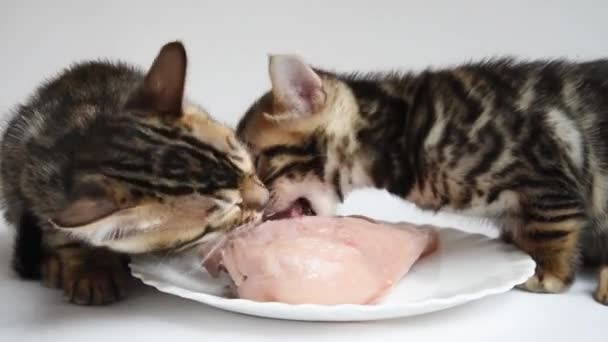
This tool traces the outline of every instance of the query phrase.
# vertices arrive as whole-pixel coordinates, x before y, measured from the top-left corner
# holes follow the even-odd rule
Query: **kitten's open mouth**
[[[219,232],[212,236],[207,234],[201,249],[199,250],[201,257],[202,255],[201,263],[207,264],[206,268],[212,275],[218,275],[222,270],[225,271],[224,266],[220,264],[219,260],[217,258],[222,254],[214,253],[217,249],[222,247],[230,234],[238,234],[241,232],[246,231],[260,223],[256,222],[254,225],[248,224],[244,224],[235,228],[226,235],[226,231]],[[265,214],[262,220],[264,221],[286,219],[307,216],[316,216],[316,212],[312,208],[310,202],[304,198],[299,198],[291,204],[288,208],[283,211]]]
[[[265,216],[263,220],[276,220],[296,217],[307,216],[316,216],[316,212],[312,208],[311,204],[307,199],[303,198],[299,198],[289,207],[285,210],[279,212],[271,213]]]

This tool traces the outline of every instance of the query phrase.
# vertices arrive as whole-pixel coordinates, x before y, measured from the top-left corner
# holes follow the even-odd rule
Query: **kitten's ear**
[[[298,57],[293,55],[272,55],[269,59],[269,70],[272,86],[272,91],[274,99],[286,109],[290,112],[298,116],[309,116],[315,113],[321,109],[325,102],[325,93],[324,93],[321,79],[310,66]]]
[[[85,225],[110,215],[120,209],[112,196],[97,180],[88,180],[90,181],[79,182],[75,187],[66,207],[62,210],[56,216],[52,218],[53,223],[63,228],[74,228]]]
[[[177,117],[181,116],[187,65],[187,56],[184,46],[179,42],[172,42],[163,46],[145,77],[144,81],[139,87],[131,96],[126,104],[126,109],[141,111],[171,117]]]

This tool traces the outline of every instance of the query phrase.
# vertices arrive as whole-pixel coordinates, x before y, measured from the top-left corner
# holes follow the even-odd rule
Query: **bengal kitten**
[[[180,42],[172,42],[163,47],[147,73],[125,63],[87,62],[72,66],[39,88],[31,98],[17,109],[3,137],[1,155],[2,188],[6,219],[17,228],[13,267],[23,278],[41,278],[45,285],[61,288],[72,302],[80,304],[105,304],[119,299],[123,294],[128,274],[123,253],[140,253],[182,248],[201,239],[210,232],[228,229],[241,223],[261,218],[261,210],[268,199],[268,192],[256,177],[250,156],[230,129],[213,120],[202,108],[183,102],[187,60],[185,49]]]
[[[272,89],[253,105],[238,125],[237,135],[251,147],[260,178],[271,190],[270,211],[280,211],[297,206],[309,207],[318,214],[331,214],[347,193],[356,188],[373,187],[384,189],[424,209],[448,210],[490,218],[503,227],[504,237],[531,255],[537,263],[536,275],[520,286],[530,291],[555,293],[564,291],[573,280],[575,267],[582,259],[601,266],[600,281],[594,298],[608,305],[608,60],[577,63],[566,61],[543,61],[521,62],[505,59],[413,73],[341,74],[313,69],[296,56],[280,55],[271,57],[269,67]]]

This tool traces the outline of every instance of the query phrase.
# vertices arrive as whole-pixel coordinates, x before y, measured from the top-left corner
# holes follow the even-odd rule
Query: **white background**
[[[546,57],[596,58],[608,55],[608,1],[574,1],[423,1],[258,1],[50,1],[2,0],[0,4],[0,112],[6,113],[29,94],[39,82],[74,61],[99,57],[118,58],[144,66],[149,65],[162,44],[178,38],[185,43],[190,59],[187,91],[191,99],[201,103],[217,118],[233,126],[253,100],[269,86],[266,67],[268,53],[298,53],[314,65],[345,71],[401,68],[418,69],[428,66],[441,66],[484,57],[507,54],[529,58]],[[42,288],[35,283],[17,281],[8,268],[11,242],[8,230],[3,226],[0,230],[0,341],[88,340],[181,341],[331,340],[453,340],[466,337],[474,341],[504,341],[549,339],[553,341],[608,341],[608,309],[592,302],[590,294],[595,285],[591,275],[583,275],[567,295],[536,295],[513,291],[454,309],[414,318],[371,323],[343,324],[302,323],[259,319],[220,311],[140,287],[126,301],[110,307],[84,308],[65,304],[57,291]],[[361,213],[384,219],[420,220],[467,227],[465,221],[443,216],[420,215],[410,207],[380,193],[362,193],[347,201],[344,211]]]

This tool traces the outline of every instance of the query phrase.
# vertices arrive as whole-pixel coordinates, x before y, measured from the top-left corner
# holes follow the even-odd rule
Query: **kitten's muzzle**
[[[255,175],[249,175],[243,179],[240,189],[243,200],[243,206],[247,209],[258,211],[263,210],[266,206],[270,198],[269,191]]]

